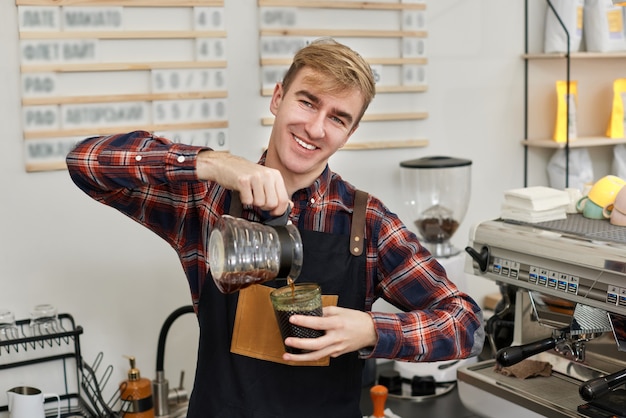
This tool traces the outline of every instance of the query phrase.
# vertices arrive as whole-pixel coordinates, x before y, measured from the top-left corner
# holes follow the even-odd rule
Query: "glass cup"
[[[302,283],[291,286],[286,286],[273,290],[270,294],[270,296],[283,341],[288,337],[309,338],[316,338],[324,335],[324,331],[312,329],[292,324],[289,321],[290,316],[294,315],[323,316],[322,305],[321,290],[318,285],[310,283]],[[307,351],[285,345],[286,352],[294,354],[301,354]]]
[[[4,341],[16,339],[19,337],[18,329],[16,325],[15,317],[12,311],[5,309],[0,309],[0,341]]]
[[[57,309],[53,306],[49,304],[40,304],[35,306],[31,312],[31,318],[29,326],[30,328],[30,335],[33,336],[50,335],[59,332],[59,327]]]

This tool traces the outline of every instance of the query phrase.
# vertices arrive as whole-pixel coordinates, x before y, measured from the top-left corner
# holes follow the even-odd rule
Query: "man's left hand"
[[[285,344],[292,347],[310,351],[303,354],[297,354],[284,353],[283,359],[289,361],[315,361],[327,356],[335,358],[343,354],[355,351],[365,347],[370,347],[376,344],[377,336],[372,318],[368,313],[357,310],[333,306],[323,307],[323,317],[300,315],[294,315],[290,317],[290,322],[295,325],[325,331],[325,335],[317,338],[302,338],[290,337],[285,340]]]

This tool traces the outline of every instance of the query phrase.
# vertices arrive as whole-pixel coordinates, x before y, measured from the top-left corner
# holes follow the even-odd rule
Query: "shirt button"
[[[135,158],[136,162],[137,160],[138,162],[142,160],[142,156],[141,155],[137,155]]]
[[[315,199],[313,198],[311,198],[310,201],[311,204],[314,204],[315,203]]]
[[[181,155],[181,156],[178,157],[177,160],[179,163],[183,163],[185,161],[185,157]]]

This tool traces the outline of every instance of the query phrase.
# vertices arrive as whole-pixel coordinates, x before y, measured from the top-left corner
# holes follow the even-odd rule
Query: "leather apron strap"
[[[360,190],[357,190],[355,194],[355,198],[352,221],[351,228],[350,246],[350,251],[354,256],[358,256],[362,254],[364,246],[365,234],[366,217],[367,201],[369,197],[367,193]]]

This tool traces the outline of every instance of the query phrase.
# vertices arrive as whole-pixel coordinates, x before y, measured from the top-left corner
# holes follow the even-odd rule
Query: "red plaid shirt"
[[[218,184],[197,179],[195,170],[197,153],[206,148],[175,143],[142,131],[132,133],[86,139],[67,155],[67,163],[70,175],[77,186],[94,199],[115,208],[156,233],[170,244],[177,252],[190,285],[194,307],[198,304],[200,292],[206,279],[210,280],[207,248],[211,227],[229,207],[229,193]],[[446,276],[444,269],[418,241],[417,237],[375,197],[370,196],[367,203],[366,220],[366,235],[367,291],[365,305],[368,312],[376,299],[381,297],[401,309],[401,313],[370,312],[378,334],[378,342],[371,350],[367,350],[366,356],[421,361],[431,361],[467,357],[478,353],[482,346],[483,338],[480,309],[471,298],[460,292]],[[355,188],[327,168],[310,187],[297,191],[292,198],[295,205],[290,214],[291,221],[301,229],[349,235]],[[245,207],[241,217],[255,221],[265,220],[268,214],[251,207]]]

